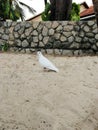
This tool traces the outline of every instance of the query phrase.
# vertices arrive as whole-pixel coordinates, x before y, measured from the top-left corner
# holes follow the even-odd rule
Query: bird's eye
[[[37,54],[40,54],[40,52],[37,52]]]

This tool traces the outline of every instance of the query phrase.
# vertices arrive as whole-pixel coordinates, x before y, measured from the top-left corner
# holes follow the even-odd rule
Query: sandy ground
[[[43,71],[43,69],[38,63],[36,55],[26,54],[14,54],[0,53],[0,130],[98,130],[98,57],[57,57],[46,55],[59,69],[59,73]]]

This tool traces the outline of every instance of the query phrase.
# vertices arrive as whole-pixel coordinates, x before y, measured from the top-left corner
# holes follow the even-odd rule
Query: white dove
[[[37,53],[39,62],[41,65],[42,66],[45,68],[50,69],[48,70],[52,70],[56,72],[59,72],[58,68],[55,67],[55,65],[53,65],[51,61],[49,61],[46,57],[45,58],[39,50]]]

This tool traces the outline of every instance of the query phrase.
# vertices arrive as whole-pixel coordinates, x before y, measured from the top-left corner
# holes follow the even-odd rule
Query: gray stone
[[[9,22],[7,23],[9,28],[10,26],[11,28],[12,23],[13,22]]]
[[[97,28],[97,24],[94,24],[92,28],[95,29]]]
[[[85,21],[81,21],[77,22],[78,25],[81,26],[84,22]]]
[[[71,43],[67,42],[62,42],[61,46],[61,50],[62,49],[70,48]]]
[[[50,22],[52,21],[49,21],[45,22],[45,26],[48,28],[51,28],[52,23]]]
[[[68,26],[64,26],[64,31],[73,31],[73,26],[71,25],[66,25]]]
[[[53,43],[54,41],[55,43],[55,38],[56,37],[53,36],[49,37],[49,42]]]
[[[20,34],[23,34],[25,30],[25,27],[21,27],[19,31],[18,29],[18,33]]]
[[[62,55],[62,51],[59,49],[54,49],[54,54],[57,55]]]
[[[41,24],[35,29],[40,33],[42,33],[43,25]]]
[[[66,56],[73,56],[73,54],[72,50],[63,50],[62,54]]]
[[[18,47],[18,48],[19,53],[22,49],[23,48]]]
[[[59,50],[62,46],[62,43],[59,41],[55,41],[53,44],[53,48],[59,48]]]
[[[91,48],[91,47],[90,43],[86,43],[84,44],[85,43],[81,44],[81,48],[83,49],[87,49]]]
[[[76,36],[75,41],[81,43],[82,39],[81,37],[77,37]]]
[[[17,22],[19,23],[21,27],[26,27],[26,21],[22,22]]]
[[[14,41],[9,41],[9,45],[12,46],[14,45]]]
[[[97,49],[96,45],[94,45],[91,47],[94,51],[98,51],[98,47]]]
[[[27,41],[30,43],[33,41],[33,37],[32,36],[28,36],[30,37],[27,37]]]
[[[43,31],[42,29],[42,34],[43,36],[47,36],[48,32],[48,30],[44,25]]]
[[[17,39],[15,43],[17,47],[18,45],[19,47],[23,45],[22,44],[21,40],[18,39],[18,41]]]
[[[74,37],[72,36],[71,35],[68,39],[68,42],[71,43],[74,41]]]
[[[64,25],[68,25],[67,24],[72,26],[73,24],[73,26],[77,25],[76,22],[72,21],[65,21],[68,23]],[[81,21],[80,20],[80,22],[81,22]]]
[[[98,55],[98,50],[96,53],[97,57]]]
[[[76,26],[74,27],[75,31],[79,31],[80,29],[80,27],[78,26]]]
[[[76,50],[72,53],[74,53],[74,56],[79,56],[79,50]]]
[[[54,35],[55,39],[58,39],[56,40],[60,39],[60,33],[55,33]]]
[[[69,32],[71,37],[72,34],[74,37],[77,36],[77,32],[76,31],[72,31],[72,32],[73,33]]]
[[[38,37],[36,36],[33,37],[33,42],[37,42],[35,43],[39,42]]]
[[[84,43],[89,41],[89,38],[88,37],[84,37],[82,40]]]
[[[13,33],[14,31],[13,32],[14,28],[15,27],[11,27],[7,30],[9,30],[9,33]]]
[[[18,52],[18,48],[17,47],[13,47],[13,50],[16,52]]]
[[[4,22],[4,27],[7,27],[8,26],[7,22]]]
[[[63,26],[67,26],[68,25],[68,21],[57,21]]]
[[[94,36],[94,34],[92,33],[86,33],[86,36],[90,38],[93,38]]]
[[[94,28],[96,29],[92,30],[92,33],[96,33],[94,34],[98,33],[98,28]]]
[[[83,38],[85,35],[86,34],[82,31],[80,31],[79,34],[79,36]]]
[[[81,50],[82,52],[82,56],[85,55],[94,55],[95,54],[93,50],[89,49],[87,50]]]
[[[28,28],[32,26],[33,25],[29,22],[26,22],[25,27]]]
[[[63,32],[63,35],[67,37],[67,38],[71,36],[72,34],[72,32]]]
[[[21,40],[26,39],[26,37],[24,33],[21,35],[21,39],[23,39]]]
[[[98,41],[96,44],[97,48],[98,46]]]
[[[42,54],[46,54],[47,53],[46,49],[41,49]]]
[[[94,25],[96,23],[93,21],[89,21],[86,23],[90,26]]]
[[[83,56],[83,51],[81,50],[79,50],[79,56]]]
[[[9,34],[9,40],[13,41],[14,39],[14,38],[13,34]]]
[[[0,40],[2,36],[2,35],[1,33],[0,36]]]
[[[3,40],[9,40],[9,36],[5,34],[3,34],[2,37]]]
[[[95,38],[89,38],[89,43],[93,44],[97,43],[96,42]]]
[[[38,36],[38,32],[35,30],[34,29],[32,33],[34,36]]]
[[[43,42],[39,42],[39,47],[44,47],[44,43]]]
[[[16,26],[17,22],[12,21],[14,22],[12,22],[12,27]]]
[[[14,47],[10,47],[9,50],[10,52],[14,52],[14,50],[15,52]]]
[[[53,49],[54,48],[62,49],[69,48],[70,44],[67,42],[65,42],[55,41],[53,45]]]
[[[90,27],[86,25],[85,27],[84,25],[84,30],[85,32],[89,32],[90,31]]]
[[[70,45],[70,49],[79,49],[80,48],[80,44],[75,42],[74,42]]]
[[[5,40],[1,39],[0,40],[0,46],[4,44]]]
[[[44,37],[43,40],[44,45],[45,44],[49,41],[49,37]]]
[[[39,22],[33,22],[33,28],[36,29],[37,29],[38,25],[39,27]]]
[[[36,54],[36,49],[32,48],[30,48],[30,50],[31,52]]]
[[[30,44],[26,41],[28,40],[24,40],[22,43],[22,47],[28,47],[29,45]]]
[[[26,53],[25,49],[23,49],[19,52],[23,54]]]
[[[30,35],[33,29],[32,27],[29,28],[25,30],[25,35],[28,36]]]
[[[53,21],[52,26],[53,29],[56,29],[59,25],[60,24],[56,21]]]
[[[0,28],[0,34],[4,34],[4,28]]]
[[[54,29],[49,29],[49,33],[50,37],[52,35],[54,35]]]
[[[95,37],[96,40],[98,40],[98,34],[96,34]]]
[[[15,32],[16,30],[16,32],[21,28],[20,25],[21,24],[17,24],[14,29]]]
[[[56,29],[57,32],[61,32],[63,28],[62,25],[59,25]]]
[[[54,54],[54,50],[52,49],[48,49],[46,50],[47,54],[50,54],[48,55],[53,54]]]
[[[62,42],[67,41],[67,38],[65,36],[61,36],[60,39]]]
[[[29,48],[28,48],[25,50],[27,54],[30,54],[31,52]]]
[[[9,35],[8,34],[10,33],[8,29],[5,29],[5,34]]]
[[[39,40],[41,41],[43,38],[41,34],[39,34]]]
[[[44,48],[47,49],[53,49],[53,44],[49,42],[46,44],[45,44]]]
[[[15,38],[19,38],[19,36],[17,32],[15,32],[14,35]]]
[[[32,42],[31,43],[31,47],[36,47],[38,45],[36,43]]]

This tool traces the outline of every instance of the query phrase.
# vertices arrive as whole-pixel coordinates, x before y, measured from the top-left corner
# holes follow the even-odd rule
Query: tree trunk
[[[46,5],[47,4],[47,0],[44,0],[44,4]]]
[[[69,20],[69,18],[72,6],[72,0],[50,0],[51,6],[51,13],[50,20]]]
[[[94,7],[95,17],[96,15],[97,27],[98,25],[98,0],[92,0]]]

